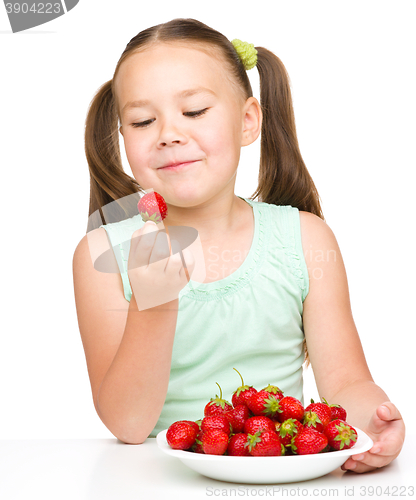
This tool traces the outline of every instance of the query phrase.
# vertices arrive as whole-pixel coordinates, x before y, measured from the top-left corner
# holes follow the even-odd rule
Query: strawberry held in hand
[[[155,192],[150,192],[143,196],[140,200],[138,204],[138,210],[144,222],[151,221],[155,222],[157,224],[163,221],[167,217],[168,211],[166,203],[163,197],[159,193]]]

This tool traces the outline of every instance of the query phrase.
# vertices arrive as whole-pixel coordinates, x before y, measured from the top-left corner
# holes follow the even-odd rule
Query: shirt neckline
[[[256,203],[246,198],[238,196],[241,199],[247,202],[253,208],[254,222],[254,234],[250,249],[244,261],[235,271],[225,278],[209,283],[200,283],[192,280],[183,288],[179,294],[179,299],[183,296],[187,296],[199,300],[206,300],[219,297],[232,292],[244,286],[251,278],[251,274],[258,263],[260,251],[262,246],[262,236],[265,232],[261,229],[263,225],[262,215],[258,210]]]

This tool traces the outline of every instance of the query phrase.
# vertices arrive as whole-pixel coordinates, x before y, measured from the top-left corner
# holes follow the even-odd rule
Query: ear
[[[260,135],[263,115],[262,114],[261,107],[258,101],[255,97],[250,97],[246,102],[243,108],[243,120],[242,141],[241,146],[246,146],[252,144],[258,137]]]
[[[119,131],[122,136],[123,134],[123,138],[124,137],[122,129],[122,126],[120,126]]]

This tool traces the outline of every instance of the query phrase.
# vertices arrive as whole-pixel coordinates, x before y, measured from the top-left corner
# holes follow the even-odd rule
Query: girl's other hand
[[[379,406],[375,411],[371,418],[367,427],[363,431],[367,433],[374,442],[373,446],[369,451],[359,455],[354,455],[343,464],[342,470],[351,470],[358,473],[370,471],[387,465],[398,456],[403,446],[405,435],[405,425],[400,413],[394,404],[388,401]]]
[[[180,291],[187,285],[188,281],[179,251],[174,252],[177,247],[175,240],[171,242],[174,255],[170,255],[168,239],[166,233],[157,229],[157,225],[149,221],[143,225],[141,229],[134,232],[132,236],[128,265],[128,274],[131,286],[139,311],[161,305],[177,299]],[[182,253],[190,276],[195,266],[195,260],[191,251],[187,248]]]

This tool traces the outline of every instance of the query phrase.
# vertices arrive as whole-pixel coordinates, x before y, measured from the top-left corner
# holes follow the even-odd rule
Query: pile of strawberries
[[[357,431],[346,422],[346,411],[338,404],[329,404],[326,400],[316,403],[312,401],[305,409],[300,401],[293,397],[287,396],[276,386],[269,385],[258,392],[254,387],[245,385],[240,373],[234,368],[241,377],[242,385],[232,394],[232,405],[222,397],[222,391],[220,385],[220,397],[212,398],[204,409],[204,418],[198,421],[183,420],[173,423],[167,431],[166,438],[170,448],[192,452],[219,455],[242,456],[273,456],[314,454],[351,448],[357,440]]]

